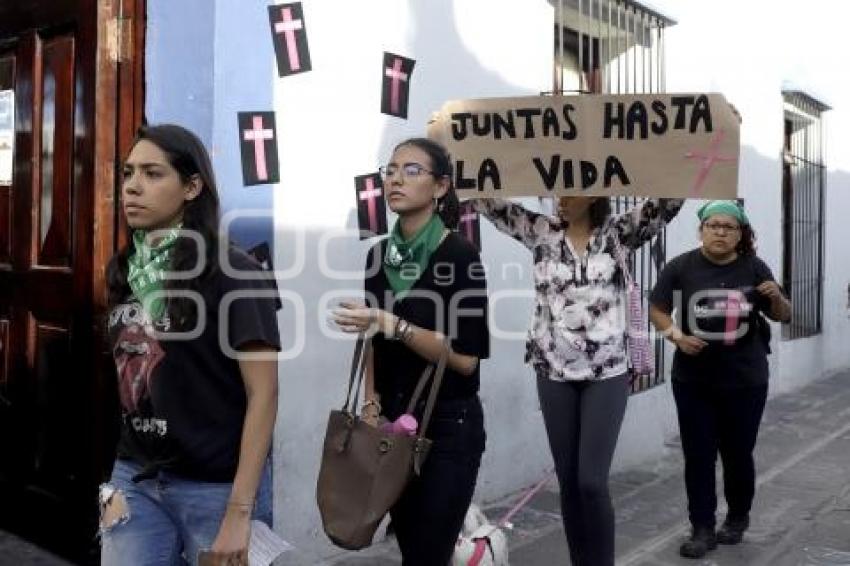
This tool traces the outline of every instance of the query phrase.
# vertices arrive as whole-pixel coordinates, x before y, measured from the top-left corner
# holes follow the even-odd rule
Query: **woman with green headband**
[[[214,564],[246,564],[251,518],[271,524],[272,506],[270,448],[277,407],[277,374],[276,351],[280,349],[273,281],[249,255],[231,246],[219,249],[219,202],[211,163],[202,142],[188,130],[174,125],[142,127],[122,168],[121,204],[129,231],[126,245],[108,264],[109,307],[108,332],[117,372],[121,417],[117,458],[109,481],[100,491],[102,556],[103,565],[146,564],[198,564],[201,553],[209,553]]]
[[[769,267],[755,255],[754,233],[743,210],[734,200],[710,201],[699,209],[701,247],[674,258],[663,269],[650,297],[650,317],[656,328],[676,346],[672,370],[672,388],[677,408],[684,459],[691,537],[679,547],[681,556],[699,559],[718,544],[738,544],[749,525],[749,514],[755,491],[754,449],[768,390],[768,361],[770,329],[762,314],[773,320],[787,322],[791,316],[791,305],[776,282]],[[721,528],[715,532],[716,508],[715,468],[718,452],[722,460],[725,495],[729,510]],[[670,314],[677,312],[676,323]]]
[[[356,333],[377,330],[367,367],[363,413],[365,421],[377,424],[379,415],[393,422],[404,413],[422,370],[439,359],[445,347],[444,337],[451,339],[447,366],[426,436],[434,442],[420,474],[413,479],[389,513],[405,566],[448,565],[473,494],[485,441],[483,413],[479,397],[479,361],[489,356],[486,279],[477,248],[452,230],[458,223],[459,204],[451,183],[453,165],[445,148],[430,139],[412,138],[397,145],[387,165],[381,168],[388,205],[399,217],[388,239],[377,244],[367,253],[365,289],[369,307],[345,301],[334,313],[335,322],[345,331]],[[421,421],[421,406],[416,411],[417,420]]]

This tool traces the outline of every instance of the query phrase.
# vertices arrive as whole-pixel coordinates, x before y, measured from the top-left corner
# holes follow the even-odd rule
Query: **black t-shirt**
[[[367,256],[365,286],[367,302],[372,306],[390,311],[418,327],[439,332],[450,337],[452,349],[458,353],[485,359],[489,357],[489,331],[487,317],[486,279],[478,251],[466,240],[454,233],[450,233],[433,253],[425,270],[407,294],[396,300],[382,267],[386,244],[386,239],[371,248]],[[375,389],[380,394],[386,408],[390,399],[409,399],[418,380],[429,362],[398,341],[384,339],[379,333],[373,340]],[[479,366],[471,375],[464,375],[446,367],[438,399],[468,398],[477,394],[480,382]]]
[[[167,315],[153,325],[136,299],[132,297],[112,310],[109,319],[109,336],[116,365],[122,413],[118,458],[133,460],[143,467],[144,477],[164,469],[198,481],[231,482],[235,476],[246,407],[246,395],[238,361],[224,352],[219,336],[221,325],[219,310],[223,302],[233,299],[226,311],[226,331],[222,327],[221,340],[235,351],[248,344],[262,343],[279,350],[280,343],[276,313],[279,306],[273,274],[262,272],[258,264],[244,252],[231,247],[229,254],[232,270],[248,272],[263,279],[244,279],[228,276],[220,267],[210,275],[201,294],[205,303],[206,322],[198,326],[199,336],[179,341],[162,334],[174,331]],[[251,291],[274,291],[273,297],[250,297]],[[234,293],[247,293],[249,297],[237,297]]]
[[[672,378],[677,381],[709,384],[728,387],[759,385],[768,381],[768,365],[767,361],[769,328],[761,313],[770,310],[770,301],[755,290],[757,286],[774,278],[768,266],[756,256],[740,256],[727,265],[717,265],[706,258],[699,248],[673,258],[662,271],[650,297],[650,303],[669,314],[676,308],[679,327],[685,334],[697,336],[709,344],[697,355],[691,356],[677,349],[673,361]]]

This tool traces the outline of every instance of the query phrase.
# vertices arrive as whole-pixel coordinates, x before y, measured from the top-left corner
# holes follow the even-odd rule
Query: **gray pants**
[[[614,513],[608,486],[609,472],[624,414],[629,390],[628,376],[624,375],[600,381],[556,382],[538,374],[537,381],[539,398],[560,487],[562,517],[573,566],[614,566]]]

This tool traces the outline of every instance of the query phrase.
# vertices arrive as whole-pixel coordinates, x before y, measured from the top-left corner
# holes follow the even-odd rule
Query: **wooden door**
[[[140,119],[139,62],[128,46],[136,2],[126,8],[120,0],[29,0],[25,2],[0,2],[0,90],[14,91],[15,137],[12,184],[0,187],[0,486],[0,525],[82,563],[90,557],[96,520],[95,491],[109,461],[114,427],[109,402],[113,394],[101,334],[105,294],[103,269],[116,244],[115,170],[120,153]]]

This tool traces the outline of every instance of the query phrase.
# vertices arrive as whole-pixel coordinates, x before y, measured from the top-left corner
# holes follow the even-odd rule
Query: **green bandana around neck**
[[[697,212],[698,217],[702,223],[711,216],[718,214],[724,214],[736,218],[740,225],[748,225],[749,221],[743,210],[735,201],[729,200],[714,200],[703,205]]]
[[[128,272],[127,281],[135,297],[140,303],[152,320],[159,320],[165,313],[166,302],[164,297],[158,293],[162,291],[166,271],[169,267],[172,251],[180,232],[179,226],[167,232],[156,245],[152,246],[147,243],[148,230],[137,230],[133,232],[133,242],[136,250],[128,259]]]
[[[442,219],[435,213],[424,226],[408,240],[405,240],[401,233],[400,221],[396,222],[390,234],[386,252],[383,263],[383,270],[395,294],[403,293],[409,290],[422,274],[426,268],[431,256],[441,242],[446,228]]]

